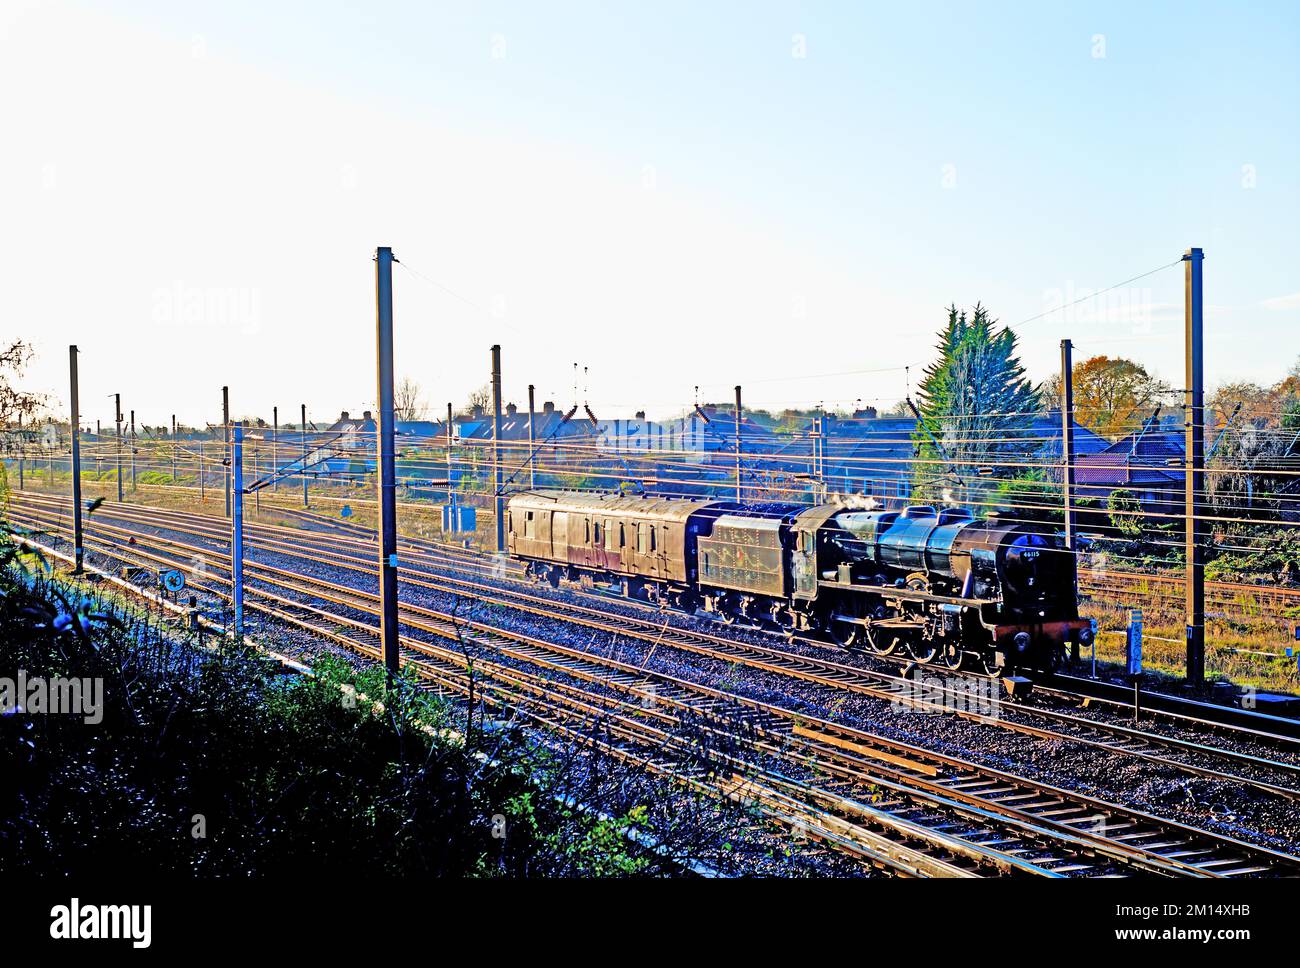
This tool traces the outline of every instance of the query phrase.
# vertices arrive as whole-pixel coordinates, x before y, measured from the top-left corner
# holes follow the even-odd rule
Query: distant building
[[[607,452],[632,455],[681,455],[685,459],[696,462],[710,462],[729,454],[734,461],[736,430],[736,412],[710,405],[665,421],[647,420],[644,411],[638,412],[634,418],[619,418],[601,422],[598,429],[600,448]],[[776,449],[777,439],[771,430],[747,416],[742,416],[740,422],[741,444],[742,451],[749,454],[770,453]]]
[[[1183,433],[1158,428],[1155,421],[1148,420],[1142,430],[1127,436],[1098,452],[1078,458],[1076,464],[1077,496],[1107,500],[1115,490],[1124,489],[1132,492],[1148,511],[1176,512],[1184,499],[1185,477],[1183,467],[1185,451]]]
[[[844,418],[828,413],[822,420],[822,440],[818,448],[817,421],[811,421],[773,455],[777,466],[800,480],[817,476],[831,494],[867,496],[885,507],[896,507],[910,502],[918,448],[914,437],[918,421],[912,416],[877,417],[869,407]],[[1059,480],[1063,433],[1059,411],[1037,415],[1026,429],[1025,438],[1032,449],[1027,463],[1046,468],[1049,477]],[[1106,440],[1076,422],[1074,429],[1074,455],[1095,453],[1110,446]]]

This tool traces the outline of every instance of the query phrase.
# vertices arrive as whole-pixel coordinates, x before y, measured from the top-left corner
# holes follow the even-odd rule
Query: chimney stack
[[[368,410],[363,412],[363,419],[368,421],[372,419],[372,412]]]
[[[341,411],[341,415],[340,420],[345,421],[349,419],[349,415],[348,411]]]
[[[517,406],[513,403],[508,403],[506,407],[506,413],[508,417],[512,418],[516,415],[517,411]]]
[[[555,405],[553,401],[545,401],[543,404],[542,412],[547,415],[555,413]]]

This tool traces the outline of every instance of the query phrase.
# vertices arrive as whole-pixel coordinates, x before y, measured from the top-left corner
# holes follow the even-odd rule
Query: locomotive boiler
[[[979,664],[994,675],[1015,668],[1056,668],[1069,642],[1089,642],[1090,624],[1078,618],[1074,557],[1052,526],[990,516],[978,520],[965,510],[916,506],[900,511],[854,510],[840,506],[675,499],[537,491],[512,496],[508,506],[508,549],[536,577],[556,585],[562,580],[619,583],[625,595],[690,612],[702,610],[728,623],[739,622],[828,637],[842,646],[948,665]]]

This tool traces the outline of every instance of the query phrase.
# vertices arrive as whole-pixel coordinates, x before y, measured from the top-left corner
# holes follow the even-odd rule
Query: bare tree
[[[408,376],[403,378],[395,390],[394,405],[396,419],[404,421],[413,421],[427,419],[428,411],[428,403],[421,398],[422,390],[419,384]]]
[[[20,378],[34,353],[31,345],[20,339],[0,348],[0,423],[7,424],[22,418],[29,424],[44,404],[44,396],[17,389],[10,382],[10,374]]]
[[[491,392],[489,386],[485,384],[470,393],[467,401],[466,408],[468,411],[472,411],[476,408],[486,409],[491,403]]]

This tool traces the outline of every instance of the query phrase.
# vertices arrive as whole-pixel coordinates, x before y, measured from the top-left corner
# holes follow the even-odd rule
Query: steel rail
[[[367,610],[368,607],[365,601],[368,597],[373,599],[373,596],[368,596],[364,593],[315,578],[306,578],[305,580],[317,585],[330,587],[334,590],[334,594],[327,594],[323,595],[318,592],[309,593],[316,597],[334,601],[339,604],[343,604],[346,607],[355,608],[359,610]],[[1257,848],[1253,845],[1248,845],[1233,841],[1229,838],[1224,838],[1193,828],[1184,826],[1180,829],[1182,833],[1191,833],[1196,836],[1205,837],[1207,836],[1215,839],[1221,843],[1229,844],[1235,850],[1248,850],[1258,852],[1262,850],[1266,853],[1266,849]],[[1178,826],[1172,822],[1166,821],[1159,818],[1147,817],[1141,819],[1151,822],[1165,824],[1167,828]],[[1214,858],[1208,863],[1219,864],[1236,864],[1240,862],[1235,859]],[[1089,808],[1100,807],[1114,807],[1101,801],[1092,800],[1088,802]],[[421,609],[414,607],[409,607],[408,612],[410,610],[435,616],[439,614],[427,609]],[[542,647],[556,651],[565,651],[564,647],[559,647],[552,643],[545,643]],[[843,731],[845,727],[836,726],[835,724],[825,723],[824,728],[832,730],[839,730]],[[926,755],[935,755],[918,748],[910,748],[913,754]],[[1069,797],[1076,797],[1078,796],[1067,791],[1058,791],[1052,790],[1053,795],[1064,794]],[[683,682],[678,683],[683,687],[697,690],[701,688],[696,685]],[[484,630],[490,630],[493,634],[502,635],[502,630],[484,626]],[[1288,855],[1277,854],[1275,859],[1280,859],[1287,862],[1291,860]],[[1208,852],[1203,848],[1199,849],[1194,849],[1191,853],[1196,855],[1200,855]],[[1000,782],[1004,779],[1013,779],[1022,782],[1026,782],[1018,778],[1013,778],[1008,776],[1004,778],[1000,776],[996,782]],[[1200,871],[1204,870],[1200,865],[1191,865],[1188,869]],[[287,573],[296,579],[304,580],[304,576],[299,576],[292,573]],[[583,661],[590,661],[592,656],[586,655],[581,655]],[[974,769],[983,769],[970,764],[962,764]],[[1146,837],[1152,836],[1152,834],[1140,833],[1137,836]],[[729,701],[738,701],[736,697],[726,696]],[[857,739],[867,737],[871,734],[860,734]],[[1174,846],[1186,846],[1185,842],[1181,843],[1175,843]],[[1179,854],[1184,854],[1189,853],[1184,851],[1173,852]],[[1044,806],[1054,806],[1057,805],[1049,802]],[[1040,784],[1040,792],[1044,792],[1048,788],[1042,788]],[[784,715],[795,715],[786,710]],[[1126,827],[1133,827],[1132,822],[1126,825]],[[362,603],[359,605],[357,599],[362,599]],[[1250,872],[1255,872],[1262,868],[1257,868]],[[453,622],[457,620],[453,617],[451,617]],[[879,736],[873,739],[880,740]],[[294,589],[300,592],[301,594],[301,589]],[[722,697],[726,694],[718,694]],[[284,583],[276,582],[279,585]],[[772,707],[773,710],[779,707]],[[1132,815],[1132,810],[1128,812]],[[754,701],[746,701],[751,703]],[[1129,836],[1133,836],[1130,832]]]
[[[765,815],[802,835],[863,858],[879,868],[906,876],[980,877],[970,863],[997,857],[996,852],[970,852],[961,857],[966,866],[933,856],[771,790],[758,790],[749,778],[743,780],[743,797],[737,795],[737,784],[709,785],[693,775],[669,768],[642,750],[634,750],[606,741],[611,729],[602,721],[601,737],[571,725],[576,715],[574,705],[548,701],[554,690],[549,682],[545,690],[533,685],[514,689],[495,679],[492,684],[495,694],[485,692],[480,681],[476,690],[457,661],[461,656],[444,650],[435,653],[422,643],[403,645],[402,664],[436,687],[440,695],[455,693],[469,700],[475,699],[522,715],[553,734],[562,735],[716,799],[763,803]],[[251,602],[250,607],[284,623],[328,639],[374,661],[381,661],[380,649],[321,624],[307,621],[275,607]],[[357,625],[358,629],[374,637],[373,627]],[[662,736],[656,736],[654,750],[662,752]],[[615,728],[620,735],[632,736],[627,729]],[[545,715],[546,708],[557,712],[553,717]],[[582,726],[591,720],[578,720]]]
[[[1300,798],[1300,790],[1172,759],[1147,751],[1144,746],[1167,746],[1187,752],[1223,758],[1262,768],[1300,775],[1299,765],[1138,730],[1119,724],[1101,722],[1063,712],[1015,704],[1010,707],[1017,712],[1041,716],[1095,733],[1109,733],[1120,738],[1118,743],[998,719],[992,724],[988,715],[934,703],[924,703],[940,710],[947,709],[968,719],[1043,738],[1071,741],[1134,757],[1193,774],[1247,784],[1280,796]],[[764,670],[840,688],[848,688],[896,701],[907,692],[917,690],[915,682],[873,671],[760,646],[744,644],[688,630],[674,629],[674,635],[686,635],[728,649],[727,661],[737,661],[736,648],[773,657],[777,663],[739,659]],[[547,617],[555,617],[551,609],[577,613],[584,625],[624,633],[622,625],[615,630],[599,620],[608,617],[594,610],[565,603],[558,603],[506,589],[445,577],[441,580],[473,589],[481,598],[483,592],[514,596],[532,607],[501,601],[496,602]],[[370,562],[357,559],[345,560],[336,556],[328,559],[306,559],[365,572],[373,570]],[[251,543],[274,550],[291,549],[288,553],[301,555],[303,548],[292,543],[257,540]],[[964,695],[947,687],[928,683],[925,688],[931,696],[938,687],[946,698],[960,700]],[[456,590],[405,575],[403,581],[441,591]],[[644,623],[658,641],[663,639],[664,629]],[[871,680],[885,683],[884,687],[872,685]],[[597,617],[595,625],[587,616]],[[626,623],[640,620],[622,618]],[[808,665],[819,671],[809,673]],[[716,649],[703,654],[716,655]],[[671,644],[685,648],[674,640]]]

